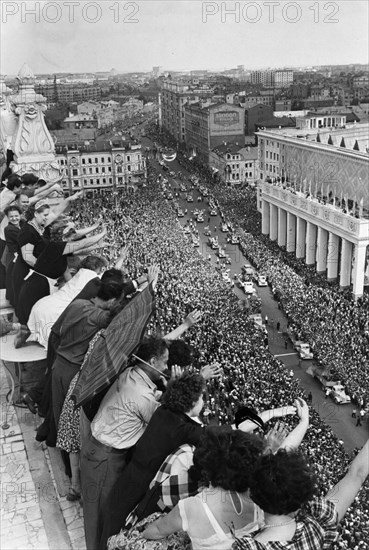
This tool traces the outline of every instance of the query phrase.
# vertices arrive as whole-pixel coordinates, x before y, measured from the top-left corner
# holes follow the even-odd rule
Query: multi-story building
[[[258,151],[257,147],[241,147],[232,143],[228,145],[223,144],[216,147],[209,153],[209,164],[213,171],[217,173],[221,181],[227,185],[236,185],[244,183],[254,184],[258,176]]]
[[[252,71],[251,74],[251,84],[260,84],[264,86],[272,86],[273,84],[273,71],[271,70],[266,70],[262,71]]]
[[[146,160],[142,153],[141,145],[132,143],[126,145],[114,146],[107,145],[101,146],[92,145],[68,150],[63,147],[56,147],[57,159],[63,174],[62,185],[64,190],[70,194],[83,189],[90,195],[99,194],[104,191],[111,190],[115,191],[129,186],[147,177]]]
[[[159,124],[168,131],[171,136],[179,143],[184,143],[185,139],[185,115],[184,108],[186,104],[194,103],[211,97],[213,93],[211,89],[206,86],[193,87],[189,83],[182,81],[174,81],[168,79],[163,81],[161,93],[159,95]]]
[[[262,232],[288,251],[305,260],[307,265],[315,266],[317,272],[326,274],[328,281],[339,281],[340,286],[344,288],[352,286],[354,297],[363,295],[364,284],[368,284],[369,206],[368,182],[369,178],[369,123],[333,128],[319,128],[319,114],[311,129],[259,130],[258,135],[259,151],[260,183],[258,187],[258,207],[262,214]]]
[[[39,85],[36,83],[35,88],[36,92],[46,97],[47,101],[53,103],[57,101],[63,103],[70,103],[91,100],[95,100],[100,98],[102,94],[102,90],[100,86],[76,84]]]
[[[200,103],[185,104],[185,141],[187,149],[194,155],[198,155],[200,159],[203,163],[208,164],[210,151],[220,144],[227,143],[234,143],[243,148],[245,142],[244,125],[244,121],[245,113],[243,108],[238,106],[225,103],[219,104],[210,104],[204,105]]]
[[[288,87],[293,83],[293,78],[294,74],[292,70],[276,70],[273,74],[273,86],[277,88],[281,88]]]

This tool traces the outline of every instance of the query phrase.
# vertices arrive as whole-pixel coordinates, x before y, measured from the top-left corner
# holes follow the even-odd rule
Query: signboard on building
[[[238,112],[234,111],[221,111],[223,112],[218,112],[214,113],[214,122],[219,125],[224,126],[230,126],[236,124],[238,124],[240,119],[239,114]]]

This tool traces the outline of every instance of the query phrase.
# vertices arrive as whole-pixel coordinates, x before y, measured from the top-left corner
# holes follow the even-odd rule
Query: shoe
[[[67,500],[71,502],[77,501],[81,499],[81,494],[78,492],[72,487],[71,488],[70,486],[68,495],[66,497]]]
[[[28,393],[25,393],[21,395],[21,402],[27,406],[29,410],[32,414],[36,414],[37,411],[37,407],[35,403]]]
[[[41,442],[46,441],[49,434],[49,427],[47,422],[45,421],[38,427],[36,436],[35,437],[36,441]]]

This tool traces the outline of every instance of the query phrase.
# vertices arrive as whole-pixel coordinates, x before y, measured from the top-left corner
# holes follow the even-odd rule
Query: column
[[[263,200],[262,203],[262,234],[265,235],[269,235],[270,229],[270,205],[267,201]]]
[[[356,299],[363,295],[364,287],[364,271],[365,267],[366,251],[367,243],[359,243],[361,244],[355,245],[352,272],[353,295],[355,299]]]
[[[335,234],[330,232],[328,242],[327,267],[327,281],[336,281],[338,274],[338,269],[339,247],[339,237]]]
[[[316,260],[316,244],[317,226],[311,222],[307,222],[306,237],[306,265],[314,265]]]
[[[296,229],[297,233],[296,242],[296,258],[303,258],[305,257],[306,245],[306,222],[303,218],[297,217]]]
[[[317,273],[324,273],[327,269],[327,263],[328,241],[328,231],[318,226],[317,247]]]
[[[294,252],[296,247],[296,216],[288,212],[287,215],[287,252]]]
[[[275,205],[271,204],[270,205],[270,240],[274,241],[277,240],[278,234],[278,209]]]
[[[287,221],[287,212],[281,208],[278,208],[278,246],[283,247],[281,246],[286,246]]]
[[[351,242],[346,240],[342,238],[342,242],[340,264],[340,288],[346,288],[350,286],[351,278],[352,256],[352,250],[353,246]]]

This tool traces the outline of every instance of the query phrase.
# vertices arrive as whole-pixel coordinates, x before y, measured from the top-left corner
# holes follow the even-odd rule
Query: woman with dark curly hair
[[[147,526],[142,536],[148,539],[160,539],[172,533],[183,530],[190,536],[193,550],[203,550],[207,549],[228,550],[234,541],[234,531],[238,537],[258,529],[263,520],[263,515],[251,500],[248,494],[254,467],[265,446],[263,438],[224,426],[207,429],[200,443],[196,448],[193,459],[194,464],[189,473],[193,478],[197,478],[205,488],[195,496],[180,500],[178,504],[170,513]]]
[[[280,450],[275,454],[269,454],[261,457],[256,466],[253,479],[250,485],[250,495],[253,500],[265,513],[265,525],[255,534],[238,539],[234,546],[235,550],[278,550],[283,547],[289,550],[318,550],[329,548],[336,538],[338,522],[343,518],[369,474],[369,440],[352,462],[345,477],[332,488],[324,498],[313,499],[316,487],[316,478],[301,452]]]
[[[155,411],[145,431],[134,448],[131,458],[120,479],[112,491],[108,500],[104,522],[104,531],[100,547],[105,550],[107,541],[110,536],[118,533],[123,526],[128,515],[141,500],[149,487],[149,485],[165,458],[180,446],[186,443],[195,445],[199,443],[204,430],[202,426],[196,419],[200,413],[203,406],[203,394],[205,386],[205,382],[202,376],[197,374],[185,374],[181,377],[169,382],[160,407]]]

